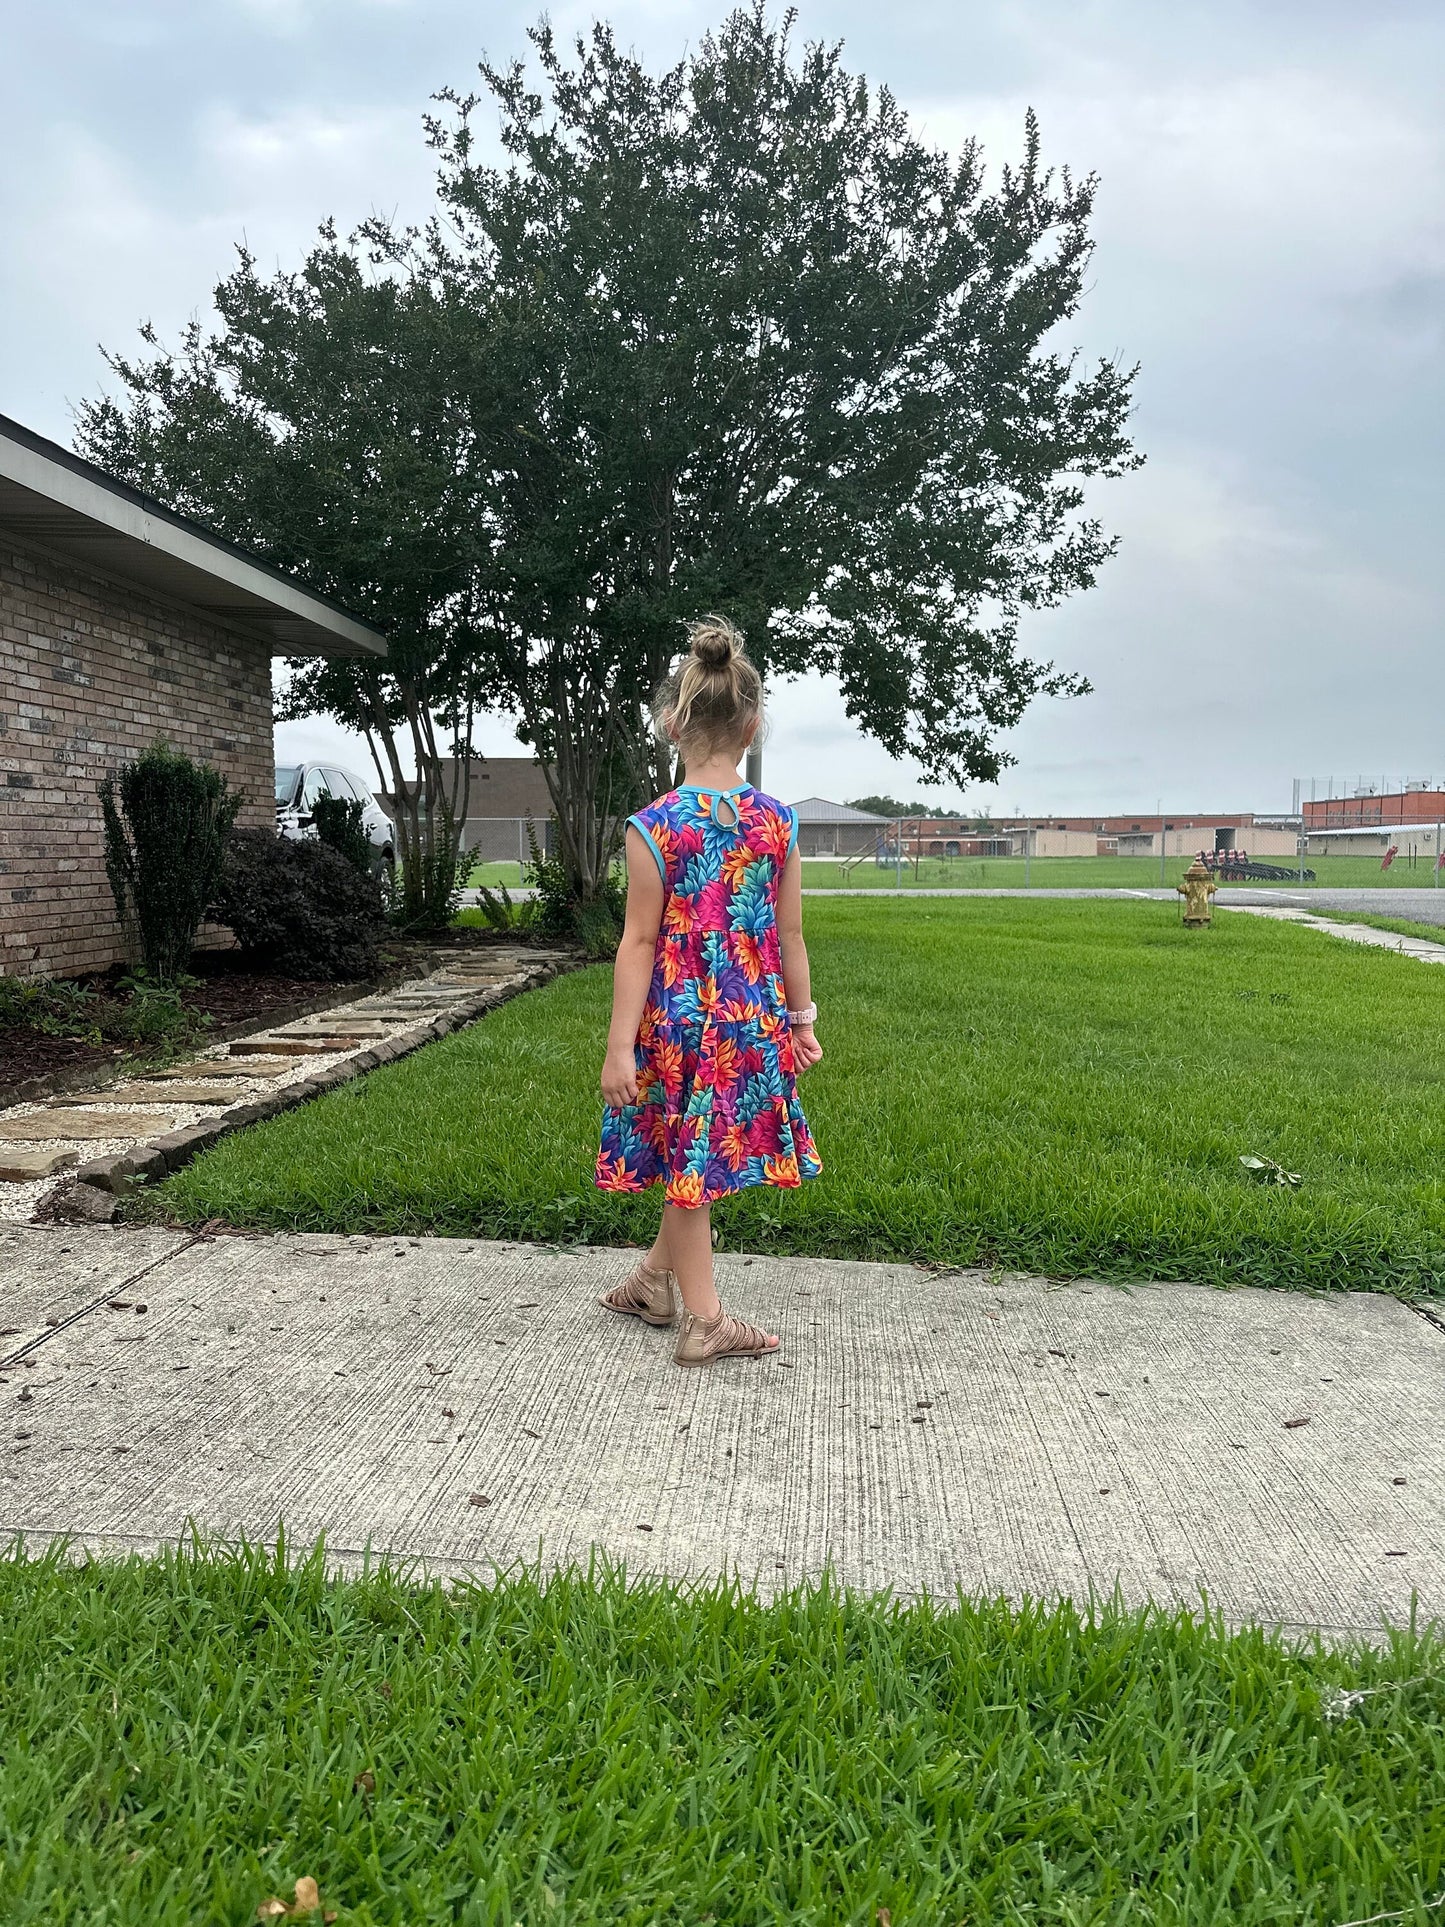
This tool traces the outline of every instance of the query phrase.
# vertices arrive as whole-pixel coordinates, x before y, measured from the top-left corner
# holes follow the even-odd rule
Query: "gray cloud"
[[[1047,162],[1101,175],[1091,289],[1063,344],[1141,362],[1135,434],[1151,459],[1140,473],[1094,491],[1093,508],[1124,540],[1094,592],[1033,621],[1028,646],[1090,674],[1094,696],[1035,709],[1011,740],[1019,762],[995,798],[1036,808],[1282,805],[1291,774],[1365,769],[1445,778],[1434,715],[1440,699],[1441,320],[1445,278],[1445,147],[1438,100],[1445,22],[1437,4],[1344,5],[1344,0],[1218,0],[1164,9],[1141,0],[990,0],[969,9],[909,0],[889,8],[835,0],[804,9],[805,33],[846,39],[849,64],[892,86],[924,129],[943,144],[978,134],[991,168],[1017,157],[1025,105],[1040,112]],[[348,225],[377,205],[415,219],[427,212],[431,174],[418,122],[434,87],[469,82],[477,55],[520,52],[532,8],[382,0],[133,0],[126,8],[63,0],[12,12],[0,92],[5,144],[0,197],[10,244],[0,265],[0,408],[67,440],[70,405],[102,384],[97,343],[127,347],[142,316],[172,334],[206,299],[243,235],[264,261],[293,262],[327,213]],[[836,692],[811,679],[775,691],[769,778],[787,793],[916,787],[916,776],[851,731]],[[720,11],[659,1],[609,9],[622,34],[657,64],[676,59]],[[321,723],[285,726],[283,743],[337,748],[335,730]],[[560,30],[586,27],[592,6],[552,9]]]

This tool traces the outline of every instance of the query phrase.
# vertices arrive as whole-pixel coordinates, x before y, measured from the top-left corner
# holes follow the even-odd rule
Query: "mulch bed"
[[[34,1100],[114,1074],[124,1064],[127,1070],[174,1054],[161,1047],[49,1035],[26,1028],[12,1027],[0,1031],[0,1105]],[[192,959],[191,973],[200,979],[200,986],[186,995],[187,1006],[212,1020],[197,1038],[196,1048],[273,1020],[281,1022],[320,1001],[332,1001],[340,987],[336,983],[270,976],[242,966],[239,959],[224,953],[201,953]],[[82,981],[102,998],[113,990],[116,972]],[[366,985],[357,985],[354,994],[365,995]]]
[[[385,965],[380,977],[370,982],[300,979],[258,972],[232,951],[199,951],[192,956],[190,971],[200,985],[186,995],[187,1006],[212,1019],[195,1047],[281,1022],[426,972],[435,952],[517,945],[517,936],[464,927],[423,939],[399,939],[384,946]],[[105,1041],[97,1045],[80,1038],[51,1036],[28,1029],[0,1029],[0,1107],[20,1101],[34,1101],[115,1074],[124,1059],[127,1072],[147,1062],[145,1048]],[[121,973],[118,969],[81,981],[104,997]],[[152,1049],[148,1061],[159,1061],[169,1053]]]

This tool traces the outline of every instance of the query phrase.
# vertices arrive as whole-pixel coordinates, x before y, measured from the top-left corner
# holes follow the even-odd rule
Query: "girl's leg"
[[[657,1235],[643,1262],[652,1270],[659,1272],[674,1269],[669,1255],[666,1231],[667,1221],[667,1207],[664,1205]]]
[[[711,1215],[709,1206],[687,1208],[665,1204],[659,1241],[668,1253],[666,1262],[676,1278],[686,1311],[709,1324],[721,1317],[722,1310],[714,1279]],[[779,1341],[775,1335],[763,1334],[769,1349],[776,1348]]]
[[[706,1205],[690,1208],[665,1203],[658,1243],[667,1251],[666,1265],[673,1271],[686,1309],[702,1319],[713,1320],[721,1309],[714,1282],[710,1208]],[[649,1253],[649,1263],[657,1261]]]

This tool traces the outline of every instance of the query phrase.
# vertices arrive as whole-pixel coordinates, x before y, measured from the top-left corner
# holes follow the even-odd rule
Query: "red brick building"
[[[1430,788],[1423,783],[1395,792],[1377,791],[1302,803],[1305,833],[1406,826],[1413,824],[1433,826],[1445,819],[1445,791]]]
[[[258,560],[62,448],[0,415],[0,975],[77,974],[105,968],[123,955],[103,860],[97,785],[103,775],[160,737],[219,769],[247,796],[241,822],[274,823],[271,664],[273,656],[384,655],[386,641],[377,631]]]

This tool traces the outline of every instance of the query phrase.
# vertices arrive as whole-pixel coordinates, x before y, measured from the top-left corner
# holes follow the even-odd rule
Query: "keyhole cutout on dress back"
[[[714,818],[720,827],[727,828],[736,827],[739,820],[738,812],[733,799],[726,795],[719,795],[714,806]]]

